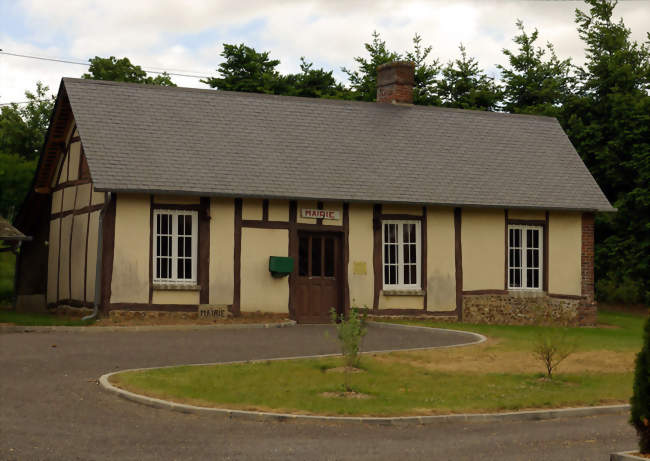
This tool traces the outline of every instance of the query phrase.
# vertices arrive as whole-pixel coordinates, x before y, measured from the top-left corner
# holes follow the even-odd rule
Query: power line
[[[8,52],[0,49],[0,54],[9,56],[46,61],[63,63],[67,64],[80,65],[87,67],[90,65],[83,62],[68,60],[53,58],[38,56],[27,55],[15,53]],[[182,72],[193,72],[191,71],[183,71],[173,72],[167,71],[162,68],[156,68],[160,71],[153,70],[152,68],[141,68],[149,73],[157,74],[161,74],[165,73],[169,75],[193,78],[209,78],[209,76],[203,75],[194,75],[187,73],[179,73]]]

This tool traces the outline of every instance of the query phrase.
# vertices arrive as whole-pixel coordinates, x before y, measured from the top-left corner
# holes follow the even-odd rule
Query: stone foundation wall
[[[577,326],[595,325],[597,309],[595,304],[586,302],[584,299],[578,298],[565,299],[543,295],[513,294],[483,294],[481,295],[463,295],[463,321],[471,323],[520,325],[550,324],[554,325]]]

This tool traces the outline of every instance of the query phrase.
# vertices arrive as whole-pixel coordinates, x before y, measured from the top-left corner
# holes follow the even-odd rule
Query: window
[[[508,252],[508,285],[509,289],[540,289],[542,285],[542,236],[543,228],[540,226],[518,225],[509,225],[508,230],[509,235]]]
[[[154,210],[154,252],[153,256],[154,270],[153,283],[161,283],[197,284],[197,219],[198,213],[194,211],[178,210]]]
[[[384,288],[393,289],[420,289],[420,221],[382,221],[383,247],[383,282]]]

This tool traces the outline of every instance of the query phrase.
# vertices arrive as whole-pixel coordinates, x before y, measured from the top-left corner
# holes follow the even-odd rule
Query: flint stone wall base
[[[480,295],[463,295],[463,322],[473,323],[519,325],[537,325],[541,324],[571,326],[592,326],[596,324],[597,306],[582,299],[568,299],[551,297],[544,294],[536,295],[506,294],[482,294]]]

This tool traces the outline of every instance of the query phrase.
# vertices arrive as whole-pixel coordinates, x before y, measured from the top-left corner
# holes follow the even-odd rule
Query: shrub
[[[645,324],[642,350],[637,354],[633,387],[633,395],[631,399],[631,413],[630,422],[636,429],[639,439],[639,448],[641,453],[650,453],[650,317]]]
[[[562,361],[575,351],[575,343],[569,339],[565,328],[542,328],[536,336],[533,348],[533,353],[536,358],[542,361],[545,367],[548,379],[552,379],[553,373]]]
[[[360,316],[357,308],[351,308],[347,320],[342,313],[339,318],[332,308],[331,313],[332,321],[336,323],[337,334],[346,365],[350,367],[357,367],[359,364],[359,354],[360,344],[367,331],[365,325],[365,316]]]

